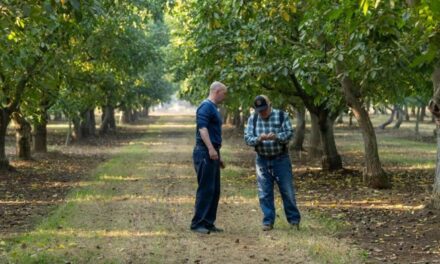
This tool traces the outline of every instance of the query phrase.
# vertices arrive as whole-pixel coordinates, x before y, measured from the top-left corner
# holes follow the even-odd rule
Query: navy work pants
[[[195,207],[195,212],[191,224],[191,228],[194,229],[200,227],[204,227],[209,228],[213,227],[215,222],[220,195],[220,164],[219,160],[210,160],[208,149],[204,146],[196,145],[193,152],[193,158],[194,166],[197,176],[198,186],[196,194]],[[218,153],[219,149],[217,149]]]

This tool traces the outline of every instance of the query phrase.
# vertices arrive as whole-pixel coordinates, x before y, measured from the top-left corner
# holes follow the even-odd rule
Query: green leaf
[[[415,58],[413,62],[411,63],[410,67],[416,67],[424,63],[429,63],[433,61],[436,56],[437,50],[433,45],[430,45],[430,46],[427,52]]]
[[[79,10],[80,8],[80,2],[77,0],[69,0],[70,3],[75,10]]]

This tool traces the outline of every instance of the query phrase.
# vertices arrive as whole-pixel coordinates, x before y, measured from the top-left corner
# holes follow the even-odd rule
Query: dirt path
[[[266,233],[260,230],[260,214],[251,168],[244,164],[252,162],[250,152],[243,155],[243,145],[225,145],[223,155],[229,166],[223,173],[222,199],[219,208],[217,224],[227,230],[221,234],[201,235],[189,232],[189,224],[192,216],[196,183],[191,158],[194,126],[191,117],[166,117],[149,126],[145,138],[131,143],[122,149],[118,156],[105,163],[96,170],[95,177],[82,184],[82,188],[68,196],[66,204],[62,206],[35,230],[22,236],[18,245],[11,241],[7,241],[5,259],[13,263],[31,262],[42,263],[217,263],[349,263],[360,262],[359,251],[332,237],[328,228],[306,214],[303,227],[299,232],[288,227],[277,201],[280,214],[275,230]]]

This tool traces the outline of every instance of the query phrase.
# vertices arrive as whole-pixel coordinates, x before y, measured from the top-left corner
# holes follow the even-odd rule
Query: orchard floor
[[[97,263],[273,263],[440,263],[440,212],[422,207],[429,199],[434,171],[432,167],[402,165],[391,161],[385,162],[385,169],[393,175],[393,188],[389,190],[373,190],[362,186],[361,175],[362,153],[349,148],[341,152],[347,170],[333,173],[321,172],[317,163],[308,160],[307,153],[292,154],[299,207],[304,215],[303,228],[299,232],[289,229],[285,222],[278,195],[277,206],[279,213],[275,230],[263,233],[259,226],[260,214],[256,192],[252,150],[244,145],[241,137],[231,129],[225,128],[224,157],[227,163],[222,180],[222,197],[218,213],[218,225],[226,229],[225,233],[202,236],[189,232],[188,227],[192,212],[193,197],[196,186],[191,161],[191,147],[193,143],[193,130],[192,117],[152,117],[149,121],[125,127],[116,134],[67,147],[62,146],[63,136],[59,134],[50,142],[51,148],[48,154],[36,155],[34,161],[27,162],[11,161],[18,171],[0,174],[0,261],[15,263],[50,260],[78,263],[93,261]],[[356,129],[340,128],[339,145],[351,135],[360,134]],[[45,235],[50,235],[50,241],[45,240]],[[363,144],[354,140],[351,144]]]

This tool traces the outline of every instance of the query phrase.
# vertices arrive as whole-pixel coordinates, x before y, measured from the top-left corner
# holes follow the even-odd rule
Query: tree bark
[[[292,149],[296,151],[300,151],[304,150],[303,146],[305,135],[305,126],[306,128],[305,113],[306,115],[305,107],[301,106],[303,107],[297,107],[296,118],[296,127],[292,145]]]
[[[123,109],[120,121],[121,121],[122,124],[128,124],[132,122],[132,113],[130,108],[123,107]]]
[[[310,159],[314,160],[322,157],[322,151],[320,135],[319,128],[318,118],[315,114],[311,113],[310,112],[311,122],[311,132],[309,145],[308,150],[309,155]]]
[[[390,116],[388,120],[379,126],[379,128],[384,129],[390,124],[394,121],[394,117],[396,113],[397,106],[395,105],[394,105]]]
[[[335,119],[336,119],[337,115],[332,116],[328,110],[321,109],[319,115],[318,120],[322,150],[323,154],[321,159],[322,165],[323,170],[333,171],[338,170],[343,168],[341,158],[337,151],[334,136],[333,128]]]
[[[14,112],[12,115],[12,119],[13,119],[16,132],[16,154],[19,159],[24,160],[32,160],[31,153],[31,140],[32,142],[31,126],[29,122],[18,112]]]
[[[111,131],[115,131],[116,127],[115,116],[114,111],[114,107],[110,105],[108,105],[103,108],[104,109],[102,117],[102,122],[99,130],[99,134],[104,135],[102,134],[106,134]]]
[[[409,110],[407,105],[405,105],[404,108],[405,117],[405,121],[410,121],[410,119]]]
[[[404,117],[405,113],[404,112],[400,106],[397,106],[396,111],[397,121],[395,125],[394,124],[394,129],[399,129],[401,124],[402,124]]]
[[[423,122],[424,122],[424,120],[426,116],[426,107],[424,104],[421,108],[420,121]]]
[[[94,114],[94,108],[86,110],[85,111],[81,113],[81,116],[80,127],[82,138],[86,138],[97,135],[96,134],[96,124]]]
[[[233,113],[233,125],[234,125],[236,129],[240,129],[241,127],[242,122],[241,119],[241,114],[239,109],[236,109]]]
[[[420,116],[420,107],[418,107],[417,110],[416,117],[415,132],[416,136],[420,135],[419,134],[419,130]]]
[[[436,119],[437,127],[437,153],[436,170],[433,188],[432,201],[432,206],[437,209],[440,209],[440,65],[437,65],[432,75],[433,87],[434,89],[433,96],[429,103],[429,109]]]
[[[72,119],[73,127],[72,139],[75,141],[81,141],[83,138],[83,133],[82,135],[83,130],[81,128],[81,123],[80,118],[76,117],[75,117]]]
[[[6,109],[0,109],[0,170],[5,170],[10,168],[9,162],[6,156],[6,149],[5,151],[6,143],[6,138],[7,128],[9,124],[10,120],[10,114],[8,110]]]
[[[47,124],[46,115],[43,115],[40,122],[35,124],[34,123],[33,143],[33,148],[34,152],[45,153],[47,152]]]
[[[378,189],[391,187],[391,183],[389,175],[383,170],[379,157],[376,137],[375,132],[367,111],[363,106],[361,99],[361,95],[357,93],[360,89],[355,89],[353,82],[343,71],[341,65],[338,65],[337,69],[337,73],[340,77],[341,87],[348,106],[352,109],[354,115],[358,122],[360,128],[361,128],[364,144],[364,150],[365,166],[363,174],[364,176],[364,182],[367,186]]]

